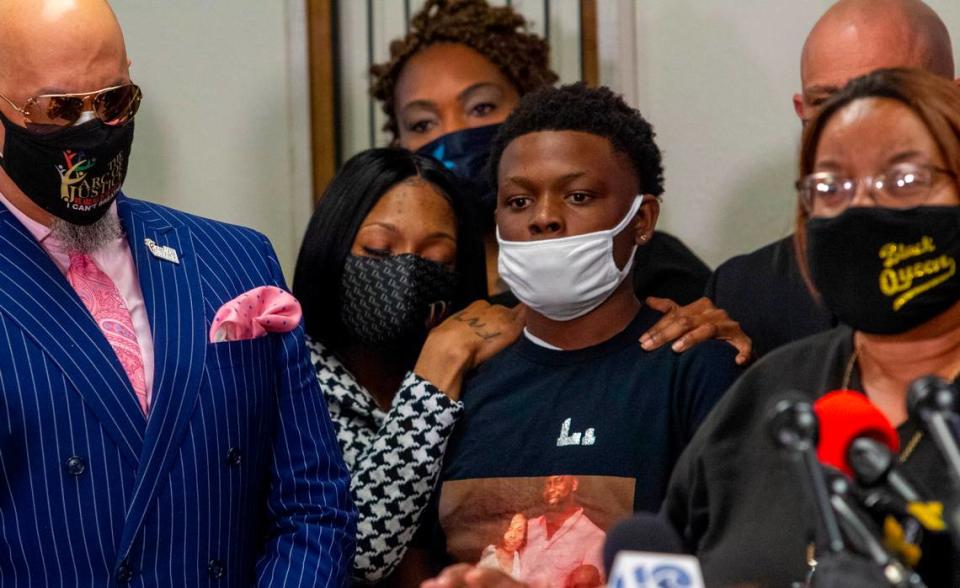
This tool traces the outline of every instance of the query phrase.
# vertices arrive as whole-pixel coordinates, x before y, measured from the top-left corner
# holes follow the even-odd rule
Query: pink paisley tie
[[[113,281],[101,270],[95,264],[89,256],[77,253],[70,253],[70,264],[67,275],[69,281],[93,317],[118,357],[131,383],[143,412],[147,414],[149,409],[142,355],[130,314],[124,301]]]

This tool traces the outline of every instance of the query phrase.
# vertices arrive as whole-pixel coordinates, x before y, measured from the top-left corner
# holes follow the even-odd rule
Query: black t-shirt
[[[837,325],[836,318],[814,299],[802,277],[795,255],[791,236],[766,246],[752,253],[735,257],[723,263],[715,270],[706,287],[705,296],[711,299],[718,308],[724,309],[752,340],[754,353],[761,356],[783,345],[829,329]]]
[[[670,299],[682,305],[689,304],[702,296],[711,274],[709,267],[691,250],[676,237],[661,231],[656,231],[648,244],[637,248],[631,278],[636,296],[642,301],[648,296],[653,296]],[[513,307],[519,302],[511,292],[507,291],[490,297],[491,303]]]
[[[853,333],[849,327],[841,326],[775,351],[748,370],[728,392],[701,427],[678,462],[672,478],[663,511],[683,537],[689,549],[699,557],[706,582],[711,586],[756,585],[782,588],[805,578],[808,545],[824,537],[807,481],[797,464],[774,446],[767,431],[768,415],[776,402],[792,391],[812,402],[825,393],[841,388],[853,350]],[[910,457],[897,468],[921,487],[935,490],[949,487],[945,465],[930,437],[923,435]],[[917,428],[909,422],[898,428],[903,448],[915,436]],[[863,390],[856,369],[847,387],[856,390]]]
[[[662,315],[644,306],[624,331],[599,345],[576,351],[555,351],[533,343],[524,337],[476,370],[464,385],[465,412],[448,446],[439,495],[439,520],[447,551],[455,561],[492,561],[490,555],[512,525],[525,530],[526,543],[515,558],[517,577],[547,585],[562,583],[570,573],[592,574],[591,566],[601,569],[599,555],[606,529],[615,521],[635,510],[656,511],[662,502],[673,464],[707,413],[739,374],[732,346],[711,340],[679,355],[666,348],[647,353],[640,348],[637,338]],[[546,531],[548,525],[564,521],[555,534]]]

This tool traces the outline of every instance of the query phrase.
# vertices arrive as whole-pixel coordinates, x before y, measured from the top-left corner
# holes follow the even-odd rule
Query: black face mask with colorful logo
[[[0,165],[15,184],[33,202],[54,216],[75,225],[89,225],[100,219],[118,195],[126,175],[135,127],[132,121],[120,126],[109,126],[97,120],[44,133],[35,133],[16,125],[0,113],[0,120],[5,130],[5,140]]]
[[[457,285],[457,274],[441,264],[412,254],[404,254],[381,258],[350,255],[346,259],[341,284],[341,319],[352,339],[372,349],[408,352],[418,354],[429,330],[443,319],[451,309]]]
[[[492,143],[500,128],[500,123],[457,131],[440,137],[417,150],[417,154],[429,156],[441,162],[457,176],[461,186],[471,197],[478,218],[477,227],[482,231],[492,231],[495,223],[494,213],[496,206],[497,191],[490,179],[486,167],[491,151]]]
[[[813,281],[825,304],[841,321],[863,332],[875,334],[899,334],[919,326],[944,312],[960,300],[960,280],[957,276],[957,260],[960,255],[960,206],[930,206],[903,210],[872,207],[855,207],[834,218],[813,218],[808,221],[806,231],[808,261]]]

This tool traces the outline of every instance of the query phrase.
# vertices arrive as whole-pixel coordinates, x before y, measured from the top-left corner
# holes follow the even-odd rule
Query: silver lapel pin
[[[179,265],[179,257],[177,251],[171,247],[159,245],[149,238],[144,240],[144,242],[151,254],[156,258],[171,262]]]

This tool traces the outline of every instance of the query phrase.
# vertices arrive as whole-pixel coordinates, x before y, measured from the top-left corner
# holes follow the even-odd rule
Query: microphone
[[[704,588],[704,583],[699,564],[695,557],[685,554],[681,539],[667,521],[651,513],[639,513],[618,523],[608,532],[603,551],[604,566],[607,572],[609,588],[641,588],[649,586],[668,588]]]
[[[821,435],[819,453],[822,459],[852,473],[856,486],[838,475],[830,478],[832,501],[840,519],[841,528],[855,551],[868,555],[875,565],[880,565],[880,551],[865,531],[870,530],[874,539],[882,538],[880,545],[908,566],[902,570],[894,570],[894,575],[910,581],[914,572],[931,585],[955,585],[953,566],[946,563],[957,561],[957,554],[949,535],[945,534],[944,505],[919,489],[899,468],[897,454],[898,440],[895,431],[880,411],[863,394],[840,391],[827,394],[815,403],[814,407],[819,416]],[[861,526],[851,516],[857,505],[863,506],[871,518],[861,518]],[[838,495],[842,497],[847,506],[839,503]]]
[[[831,504],[836,512],[843,531],[853,545],[855,551],[864,555],[875,565],[875,569],[881,570],[887,585],[899,587],[922,587],[924,583],[919,575],[889,554],[880,539],[880,532],[871,522],[861,515],[857,506],[858,502],[854,488],[847,477],[835,471],[828,472]]]
[[[957,438],[958,418],[957,412],[960,405],[960,400],[957,389],[954,385],[935,375],[930,375],[919,378],[910,384],[907,397],[907,407],[910,418],[921,423],[934,442],[946,463],[952,488],[949,497],[943,501],[947,506],[945,515],[948,529],[953,539],[955,553],[960,558],[960,449]]]
[[[845,545],[836,516],[833,510],[825,480],[825,476],[814,449],[817,445],[819,433],[818,420],[813,408],[808,401],[785,398],[776,403],[768,419],[768,432],[776,445],[793,455],[798,456],[813,495],[816,508],[823,527],[827,535],[826,543],[828,552],[834,554],[842,553]]]
[[[893,453],[888,446],[868,437],[857,437],[849,446],[847,452],[847,464],[854,474],[854,478],[861,487],[872,488],[888,485],[904,502],[910,503],[922,501],[919,493],[912,484],[900,473],[895,469],[896,461]]]
[[[834,391],[823,396],[813,404],[823,432],[817,452],[821,461],[853,477],[861,488],[866,489],[859,501],[872,510],[884,510],[901,518],[909,514],[929,530],[940,532],[943,528],[939,503],[926,503],[912,482],[896,469],[899,436],[886,418],[863,394],[850,391]],[[899,501],[881,492],[880,488],[890,488]]]
[[[888,576],[886,566],[878,566],[877,560],[882,559],[886,563],[889,557],[869,531],[869,527],[860,519],[844,497],[837,496],[837,492],[845,489],[828,486],[826,479],[845,478],[839,473],[827,472],[818,460],[818,455],[814,448],[819,444],[819,422],[813,405],[806,401],[787,398],[776,402],[768,421],[768,431],[776,445],[799,458],[810,486],[822,527],[826,532],[826,552],[817,558],[818,564],[810,579],[810,585],[819,588],[834,587],[855,588],[884,585],[901,586],[897,568],[891,568],[892,574]],[[855,550],[868,553],[871,557],[865,560],[861,554],[846,550],[846,542],[841,531],[841,523]]]
[[[836,390],[828,393],[816,400],[814,407],[822,432],[817,449],[818,458],[821,462],[831,466],[852,477],[854,473],[848,461],[848,454],[851,444],[858,438],[872,439],[887,447],[893,452],[899,452],[899,436],[887,419],[862,393],[846,390]]]
[[[934,441],[948,465],[955,491],[960,487],[960,447],[956,436],[958,423],[957,411],[960,401],[956,387],[938,376],[923,376],[911,383],[908,392],[908,413],[911,419],[921,422]]]

